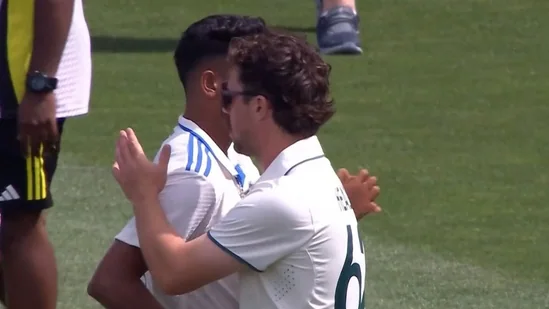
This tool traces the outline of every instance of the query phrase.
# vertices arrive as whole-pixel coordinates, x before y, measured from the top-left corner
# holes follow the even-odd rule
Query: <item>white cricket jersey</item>
[[[76,116],[86,114],[89,109],[92,70],[91,59],[91,54],[90,33],[84,15],[82,0],[75,0],[72,21],[67,40],[58,69],[56,76],[58,79],[58,86],[55,92],[57,100],[57,117],[60,118]]]
[[[313,136],[295,143],[280,153],[250,190],[248,194],[218,223],[207,233],[211,240],[239,260],[249,266],[247,270],[240,272],[240,309],[318,309],[322,308],[341,309],[362,309],[364,304],[365,256],[354,213],[342,185],[329,160],[325,157],[317,137]]]
[[[188,240],[201,236],[223,217],[241,198],[241,193],[249,188],[250,184],[256,181],[259,177],[259,173],[250,158],[239,154],[232,149],[226,155],[203,130],[190,120],[180,117],[178,125],[174,129],[173,134],[162,143],[171,145],[171,154],[168,170],[167,184],[160,195],[160,203],[170,223],[181,236]],[[162,305],[168,309],[237,309],[239,291],[238,278],[236,274],[212,283],[185,295],[174,296],[166,295],[154,283],[148,271],[143,279],[149,289]],[[132,246],[139,247],[138,239],[134,217],[115,238]],[[155,162],[159,159],[157,154]]]

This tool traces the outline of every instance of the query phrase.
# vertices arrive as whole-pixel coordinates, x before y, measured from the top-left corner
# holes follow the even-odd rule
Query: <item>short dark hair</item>
[[[208,57],[217,56],[226,57],[231,39],[238,37],[251,35],[263,32],[266,26],[264,21],[261,17],[257,17],[234,15],[210,15],[194,23],[187,28],[182,35],[175,51],[174,58],[179,77],[184,86],[188,74],[199,62]]]
[[[315,48],[304,39],[288,33],[270,30],[263,33],[240,38],[233,39],[230,46],[228,60],[240,69],[240,81],[246,91],[264,94],[272,104],[274,121],[283,129],[290,134],[298,134],[307,137],[316,134],[319,128],[331,118],[335,112],[334,103],[330,95],[329,86],[330,65],[325,62]]]

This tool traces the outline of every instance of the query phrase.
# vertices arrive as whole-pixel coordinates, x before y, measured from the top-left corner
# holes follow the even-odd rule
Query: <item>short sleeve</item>
[[[283,199],[273,192],[252,194],[240,202],[217,224],[208,232],[208,236],[214,243],[240,261],[256,271],[263,271],[274,263],[305,245],[313,236],[314,230],[310,213],[307,208]]]
[[[181,169],[174,171],[168,176],[168,180],[166,186],[159,196],[161,206],[165,213],[168,220],[179,235],[189,240],[197,237],[205,233],[209,222],[216,208],[216,196],[214,187],[204,176]],[[139,244],[135,222],[135,218],[131,218],[124,228],[115,238],[130,245],[139,247]]]

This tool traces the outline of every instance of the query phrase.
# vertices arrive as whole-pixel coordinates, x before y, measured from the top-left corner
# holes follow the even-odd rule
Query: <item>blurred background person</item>
[[[315,0],[317,8],[317,20],[316,31],[319,48],[321,53],[326,54],[362,54],[362,50],[360,40],[358,27],[359,19],[356,8],[356,4],[355,0]]]
[[[0,208],[2,215],[0,239],[2,254],[2,274],[5,290],[0,286],[0,297],[5,297],[7,307],[11,309],[54,309],[57,303],[57,267],[53,247],[49,239],[45,221],[45,210],[53,205],[50,187],[57,165],[65,119],[88,113],[91,83],[91,60],[90,35],[84,15],[82,0],[0,0]]]

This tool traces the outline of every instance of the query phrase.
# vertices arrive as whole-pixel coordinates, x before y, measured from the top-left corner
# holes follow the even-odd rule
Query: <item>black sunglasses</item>
[[[251,91],[233,91],[228,89],[228,83],[223,81],[222,85],[222,89],[221,91],[223,108],[227,108],[231,106],[234,99],[236,97],[240,95],[243,96],[255,96],[260,95],[259,93]]]

